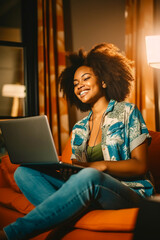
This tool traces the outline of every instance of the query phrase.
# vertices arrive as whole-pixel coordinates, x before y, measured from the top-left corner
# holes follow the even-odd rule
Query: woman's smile
[[[88,90],[83,90],[85,91],[81,91],[80,94],[81,97],[85,96],[88,92]]]

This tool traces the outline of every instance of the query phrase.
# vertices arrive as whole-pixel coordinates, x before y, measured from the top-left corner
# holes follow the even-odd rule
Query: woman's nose
[[[80,88],[84,87],[84,82],[82,80],[80,83],[79,81],[78,88],[78,89],[82,89]]]

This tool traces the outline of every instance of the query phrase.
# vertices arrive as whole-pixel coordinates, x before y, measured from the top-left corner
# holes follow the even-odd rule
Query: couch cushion
[[[0,229],[1,229],[6,226],[15,221],[17,218],[22,217],[25,215],[21,213],[16,210],[11,209],[6,207],[3,206],[5,205],[0,204]]]
[[[75,225],[76,228],[92,230],[97,231],[133,231],[134,229],[139,209],[137,208],[130,208],[130,209],[110,210],[94,210],[84,215]]]
[[[19,211],[21,213],[26,214],[31,211],[34,207],[27,199],[22,193],[15,192],[13,189],[9,188],[0,188],[0,204],[4,205],[6,207]]]
[[[96,240],[133,240],[133,233],[129,232],[107,232],[91,231],[80,229],[74,229],[74,230],[70,232],[60,239],[63,240]],[[142,238],[141,240],[143,240]]]
[[[1,169],[3,177],[9,186],[13,189],[18,192],[20,192],[20,190],[16,183],[14,179],[14,173],[17,168],[20,165],[13,164],[11,163],[8,155],[4,156],[1,160]]]
[[[0,163],[0,187],[8,187],[8,182],[7,184],[6,178],[5,180],[2,172],[1,165]]]

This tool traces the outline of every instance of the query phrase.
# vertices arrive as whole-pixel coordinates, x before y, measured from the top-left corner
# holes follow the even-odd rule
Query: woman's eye
[[[86,81],[91,78],[90,77],[90,76],[87,77],[83,80]]]

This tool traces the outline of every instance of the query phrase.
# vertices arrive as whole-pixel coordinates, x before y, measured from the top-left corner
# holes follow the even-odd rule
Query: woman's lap
[[[85,168],[78,173],[71,176],[69,180],[72,187],[73,181],[77,186],[85,185],[91,187],[88,183],[92,184],[92,180],[94,185],[99,192],[94,202],[98,200],[98,205],[105,209],[113,209],[129,207],[136,206],[141,198],[138,194],[133,191],[123,184],[118,180],[107,174],[100,172],[95,169],[91,168]],[[38,171],[35,169],[23,167],[20,167],[15,174],[15,178],[17,183],[22,191],[26,196],[34,205],[38,205],[40,203],[48,197],[56,192],[65,182],[59,175],[57,172],[53,172],[53,176],[50,174],[46,174],[46,171]]]

